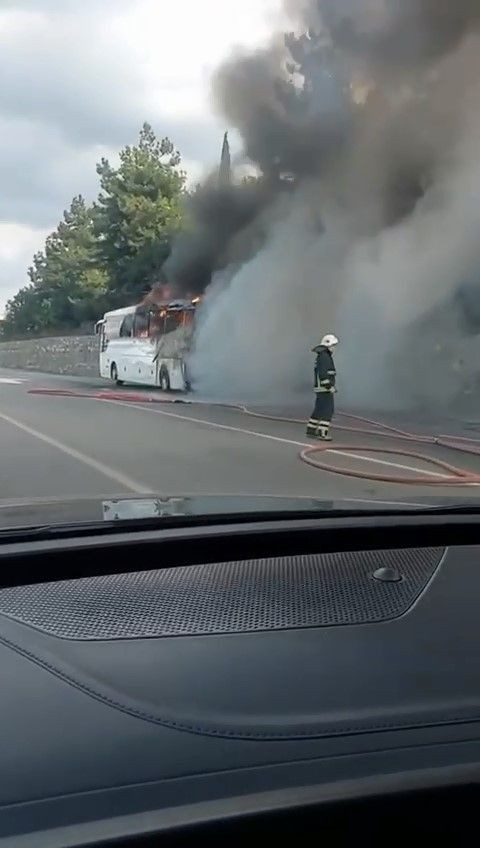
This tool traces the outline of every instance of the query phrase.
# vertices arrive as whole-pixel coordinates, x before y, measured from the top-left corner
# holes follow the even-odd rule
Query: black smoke
[[[365,61],[368,66],[401,74],[423,67],[454,49],[465,35],[480,26],[480,8],[478,0],[396,0],[359,0],[318,0],[310,5],[328,29],[333,43],[341,50]]]
[[[477,301],[480,233],[476,236],[475,203],[469,199],[470,184],[475,178],[477,116],[480,112],[480,1],[466,0],[284,0],[292,23],[282,32],[272,33],[271,42],[259,51],[235,53],[217,70],[212,81],[212,100],[216,111],[243,139],[242,161],[250,161],[255,178],[242,182],[233,171],[231,186],[220,184],[216,173],[190,198],[185,231],[177,241],[164,271],[179,292],[204,292],[216,272],[227,271],[220,298],[209,299],[208,340],[198,336],[198,360],[206,374],[209,354],[228,364],[223,351],[230,350],[229,378],[232,383],[233,363],[244,362],[245,374],[237,374],[245,384],[258,369],[243,352],[248,343],[253,353],[257,339],[266,334],[278,374],[278,358],[286,357],[284,321],[291,287],[305,306],[303,313],[294,301],[290,305],[294,320],[301,321],[305,347],[325,323],[333,321],[350,336],[377,337],[380,322],[384,345],[383,368],[397,355],[394,344],[408,345],[406,328],[415,327],[417,319],[431,330],[425,317],[444,303],[454,303],[452,316]],[[213,340],[230,316],[242,309],[241,286],[250,300],[255,289],[265,304],[278,300],[284,313],[266,307],[261,316],[271,324],[254,327],[246,342],[243,322],[238,317],[238,339],[232,329],[217,350]],[[303,361],[298,348],[289,347],[288,355],[296,364],[283,370],[293,375]],[[362,380],[375,382],[374,373],[365,367]],[[444,324],[453,334],[453,322]],[[292,265],[285,280],[287,261]]]
[[[229,123],[240,131],[244,144],[244,156],[254,167],[254,175],[226,185],[214,174],[187,199],[186,210],[187,227],[175,244],[164,269],[166,275],[178,292],[202,292],[208,285],[214,272],[234,263],[248,260],[263,243],[265,234],[264,212],[296,185],[313,174],[322,173],[339,155],[342,145],[348,137],[346,125],[351,119],[346,80],[343,81],[342,106],[338,106],[338,81],[332,82],[325,56],[318,56],[312,66],[308,58],[310,48],[319,46],[312,35],[299,38],[285,33],[280,44],[256,53],[233,57],[217,70],[212,82],[212,96],[216,109]],[[293,80],[304,60],[309,78],[299,87]],[[320,99],[323,104],[320,109],[313,105],[318,93],[311,85],[324,87]]]
[[[167,277],[179,292],[203,292],[214,273],[235,260],[247,260],[262,241],[262,226],[251,226],[285,188],[285,178],[296,183],[318,176],[335,180],[342,200],[356,215],[360,230],[388,225],[411,212],[431,181],[439,153],[438,135],[448,135],[453,117],[446,120],[434,87],[441,88],[442,82],[428,80],[428,68],[455,48],[463,37],[480,26],[480,3],[476,0],[316,0],[289,3],[298,32],[277,36],[267,49],[230,58],[214,75],[211,94],[217,111],[242,134],[245,155],[255,166],[261,178],[225,186],[213,175],[187,202],[188,227],[178,240],[164,269]],[[352,102],[352,84],[358,74],[372,87],[364,103]],[[251,234],[251,245],[243,238],[240,255],[232,255],[232,244],[245,229]],[[391,102],[400,83],[411,89],[401,105]],[[432,98],[430,113],[425,115],[424,98]],[[363,185],[361,170],[369,185]]]
[[[198,188],[187,200],[185,213],[187,221],[186,229],[178,238],[163,270],[166,277],[178,295],[203,293],[211,281],[213,272],[224,268],[235,259],[234,243],[244,230],[248,229],[271,200],[272,194],[271,186],[265,181],[255,180],[245,181],[238,185],[219,185],[213,176],[210,182]],[[246,259],[250,253],[247,249],[239,258]]]

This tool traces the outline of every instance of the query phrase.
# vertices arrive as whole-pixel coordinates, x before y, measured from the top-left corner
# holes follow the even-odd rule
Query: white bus
[[[119,309],[106,313],[101,321],[97,322],[97,331],[100,335],[100,375],[119,385],[130,383],[159,387],[164,391],[189,389],[185,360],[191,343],[196,301],[176,301],[159,305],[141,305]]]

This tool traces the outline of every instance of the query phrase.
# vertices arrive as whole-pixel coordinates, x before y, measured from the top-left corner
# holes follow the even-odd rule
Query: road
[[[40,388],[94,392],[106,387],[105,381],[0,369],[0,505],[3,509],[44,498],[59,502],[76,498],[109,497],[154,493],[162,496],[210,494],[221,495],[266,495],[354,501],[367,504],[379,499],[392,504],[406,498],[415,503],[420,497],[470,495],[479,491],[472,487],[451,487],[389,483],[345,476],[312,468],[299,459],[300,450],[311,442],[306,438],[303,425],[251,417],[240,411],[198,401],[187,404],[144,404],[120,400],[100,400],[89,397],[63,397],[31,393]],[[350,433],[338,434],[327,456],[338,465],[364,471],[422,475],[434,470],[442,484],[441,472],[414,458],[396,456],[388,451],[400,446],[392,440]],[[480,459],[429,446],[423,452],[480,473]],[[384,453],[369,455],[362,450],[367,446],[385,446]],[[353,456],[341,450],[336,442],[356,448]],[[309,407],[296,410],[299,417],[308,417]],[[139,390],[132,387],[122,390],[126,393]]]

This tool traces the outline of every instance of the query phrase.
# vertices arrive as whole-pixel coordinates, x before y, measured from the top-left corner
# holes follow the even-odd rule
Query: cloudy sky
[[[82,193],[91,200],[98,192],[95,164],[103,154],[114,160],[119,148],[134,141],[144,120],[150,121],[159,136],[169,135],[181,152],[190,178],[195,180],[219,158],[224,123],[211,111],[209,100],[209,78],[216,65],[237,46],[252,46],[265,40],[278,13],[280,0],[77,0],[0,0],[0,315],[6,300],[27,282],[26,271],[35,250],[40,249],[74,194]]]

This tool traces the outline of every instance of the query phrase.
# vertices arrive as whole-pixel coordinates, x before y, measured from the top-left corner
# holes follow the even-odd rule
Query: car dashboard
[[[480,772],[479,533],[475,518],[409,516],[372,518],[367,516],[353,519],[291,519],[179,526],[112,534],[43,534],[42,538],[10,541],[1,544],[0,637],[2,688],[0,703],[2,778],[0,793],[0,837],[9,846],[56,846],[176,844],[303,832],[349,841],[360,826],[363,834],[384,838],[393,832],[459,833],[459,809],[463,828],[476,807]]]

